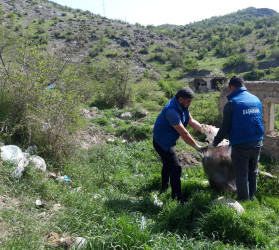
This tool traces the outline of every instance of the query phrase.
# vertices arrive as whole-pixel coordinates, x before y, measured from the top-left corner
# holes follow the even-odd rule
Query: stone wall
[[[275,104],[279,104],[279,82],[263,81],[254,81],[256,82],[245,81],[245,86],[249,92],[255,95],[259,98],[262,103],[263,111],[263,119],[265,132],[264,136],[262,152],[267,155],[275,159],[279,160],[279,134],[274,131],[274,125],[275,119],[274,114],[275,108]],[[224,87],[221,91],[218,106],[220,112],[223,113],[223,108],[227,100],[226,96],[230,93],[228,87]]]

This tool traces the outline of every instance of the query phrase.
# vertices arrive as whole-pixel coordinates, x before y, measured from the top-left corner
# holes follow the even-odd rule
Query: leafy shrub
[[[198,64],[197,60],[192,58],[188,58],[190,59],[185,59],[184,62],[184,72],[188,72],[191,73],[197,70]]]
[[[242,65],[247,63],[246,55],[244,54],[240,54],[238,55],[234,55],[229,57],[223,65],[223,68],[228,69],[228,68],[235,69],[240,66],[242,66]]]
[[[273,72],[275,76],[275,80],[279,80],[279,67],[277,67],[273,69]]]
[[[185,86],[185,84],[179,83],[175,81],[171,80],[158,80],[158,84],[160,88],[164,91],[166,97],[169,98],[169,99],[174,97],[176,93],[180,88]]]
[[[132,101],[131,88],[131,84],[133,80],[131,69],[132,69],[129,63],[126,59],[118,58],[112,60],[103,59],[98,65],[94,66],[88,68],[88,73],[91,79],[93,80],[95,89],[95,97],[98,102],[103,102],[109,107],[114,107],[123,108]]]
[[[218,100],[220,93],[218,92],[214,92],[212,93],[200,94],[196,94],[196,96],[193,100],[189,108],[192,117],[201,123],[210,124],[219,127],[221,123],[222,119],[222,117],[218,109]]]
[[[163,64],[167,61],[167,57],[166,54],[162,53],[149,53],[147,57],[147,60],[150,61],[155,61],[159,62]]]
[[[256,69],[250,72],[245,73],[244,76],[245,80],[259,80],[265,76],[265,71],[263,70]]]
[[[1,39],[5,41],[5,50],[0,54],[4,59],[2,67],[2,78],[0,82],[1,91],[0,96],[1,103],[0,110],[2,121],[1,128],[7,133],[6,140],[7,143],[18,143],[24,145],[37,145],[41,154],[59,159],[73,151],[74,147],[73,139],[74,133],[80,125],[80,121],[78,113],[77,104],[81,101],[82,87],[77,87],[81,80],[78,76],[78,72],[63,60],[67,60],[62,55],[57,53],[58,60],[54,55],[45,53],[42,48],[32,47],[31,45],[24,47],[25,41],[13,36],[7,36],[7,33],[3,32]],[[5,60],[11,60],[10,68],[5,68]],[[49,83],[56,84],[54,89],[47,89]]]

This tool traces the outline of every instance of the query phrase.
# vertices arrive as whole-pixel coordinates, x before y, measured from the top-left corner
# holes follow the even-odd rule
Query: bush
[[[166,97],[170,99],[174,97],[177,92],[180,88],[185,86],[185,84],[182,84],[175,81],[162,80],[158,80],[158,84],[160,87],[164,92]]]
[[[92,67],[90,66],[88,67],[88,71],[90,79],[93,80],[95,89],[95,97],[98,102],[102,102],[109,107],[114,107],[123,108],[127,105],[132,101],[131,89],[131,85],[133,78],[130,63],[125,59],[121,58],[117,58],[113,60],[102,59],[97,65]]]
[[[229,57],[223,65],[223,68],[227,69],[231,68],[232,69],[236,69],[238,67],[242,66],[242,65],[247,63],[246,55],[244,54],[240,54],[238,55],[234,55]]]
[[[247,80],[259,80],[265,76],[265,71],[263,70],[256,69],[250,72],[245,73],[244,75],[244,79]]]
[[[3,32],[1,39],[6,41],[5,51],[0,54],[4,60],[10,60],[10,68],[3,71],[0,83],[1,92],[0,93],[0,110],[2,122],[2,130],[6,131],[6,143],[22,144],[23,146],[36,144],[41,154],[59,159],[66,155],[71,153],[74,149],[73,137],[80,124],[77,104],[81,101],[82,87],[77,87],[81,80],[78,76],[78,72],[64,61],[66,58],[59,54],[56,55],[58,59],[53,55],[48,54],[40,48],[29,46],[25,47],[21,44],[26,44],[24,40],[17,39],[17,37],[9,36]],[[49,83],[56,84],[54,89],[47,89]]]
[[[201,123],[210,124],[219,127],[221,124],[222,118],[220,112],[219,114],[218,105],[218,99],[220,94],[219,92],[215,92],[213,93],[201,94],[197,94],[193,101],[192,102],[189,108],[192,117]]]
[[[188,72],[191,73],[197,70],[198,64],[197,60],[196,59],[188,58],[190,59],[185,59],[184,62],[184,72]]]
[[[279,78],[279,67],[277,67],[273,69],[272,72],[273,72],[275,76],[275,80],[277,80],[278,82]]]

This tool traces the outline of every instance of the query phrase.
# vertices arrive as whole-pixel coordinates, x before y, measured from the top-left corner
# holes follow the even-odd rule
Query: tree
[[[1,137],[8,143],[16,143],[25,146],[36,144],[41,154],[59,159],[70,153],[74,150],[73,143],[74,132],[78,129],[80,119],[79,116],[78,104],[83,98],[86,86],[82,84],[81,74],[70,61],[71,55],[57,51],[51,53],[41,46],[34,46],[32,41],[25,37],[19,37],[13,34],[2,25],[0,35],[0,72],[1,76],[0,83],[0,109],[1,127],[0,125]],[[48,88],[50,85],[55,88]]]

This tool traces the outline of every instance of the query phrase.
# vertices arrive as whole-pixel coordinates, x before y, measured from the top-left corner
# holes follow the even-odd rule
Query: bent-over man
[[[180,178],[182,169],[176,154],[173,148],[176,144],[177,139],[181,136],[185,142],[199,151],[203,151],[204,147],[198,145],[186,129],[187,124],[198,131],[201,131],[201,124],[192,118],[189,112],[188,108],[190,105],[192,100],[195,96],[194,92],[188,87],[182,87],[162,110],[157,119],[154,126],[153,146],[160,156],[162,160],[163,164],[161,175],[162,177],[162,191],[166,191],[169,186],[169,180],[172,188],[172,198],[181,201],[182,197],[181,188],[181,182]]]

